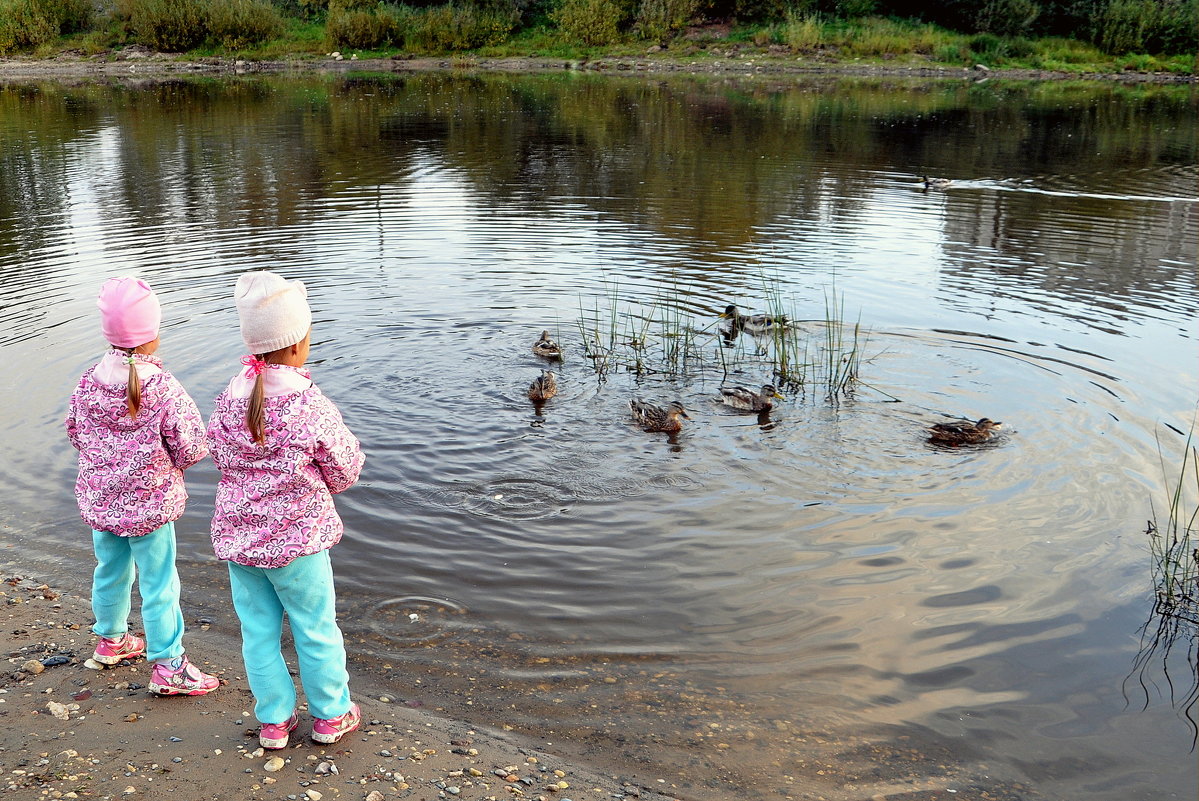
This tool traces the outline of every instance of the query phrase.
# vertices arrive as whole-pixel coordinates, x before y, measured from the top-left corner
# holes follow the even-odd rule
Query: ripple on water
[[[411,647],[432,644],[457,636],[467,627],[468,607],[452,599],[409,595],[384,600],[366,612],[365,625],[373,633],[394,644]]]
[[[461,506],[474,514],[511,520],[533,520],[547,517],[567,511],[574,502],[574,495],[570,488],[557,481],[538,477],[510,477],[478,482],[458,491]]]

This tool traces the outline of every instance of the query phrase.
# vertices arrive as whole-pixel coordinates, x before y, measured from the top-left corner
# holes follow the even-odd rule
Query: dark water
[[[649,786],[686,798],[945,798],[1155,799],[1196,796],[1192,731],[1168,691],[1194,675],[1183,646],[1128,680],[1152,599],[1145,521],[1164,496],[1159,450],[1175,464],[1196,406],[1198,128],[1194,90],[1093,85],[825,82],[630,81],[574,75],[423,77],[90,85],[0,84],[0,326],[3,513],[21,548],[88,567],[87,534],[73,507],[74,458],[59,423],[74,380],[102,352],[93,297],[105,277],[134,270],[152,280],[164,302],[163,356],[206,413],[241,356],[230,290],[242,270],[270,267],[307,282],[315,313],[313,373],[369,452],[361,486],[341,497],[348,535],[334,552],[344,623],[359,671],[385,675],[398,697],[585,756]],[[789,310],[808,358],[820,362],[828,316],[861,323],[862,382],[851,396],[828,399],[816,366],[765,421],[718,405],[722,362],[752,386],[772,377],[751,341],[722,349],[714,320],[728,302],[759,311],[772,302]],[[223,583],[206,538],[216,472],[208,462],[188,472],[192,501],[180,528],[180,559],[212,585],[191,592],[219,606]],[[655,362],[691,330],[687,369],[596,374],[581,342],[615,318],[620,341],[643,336]],[[923,442],[922,427],[947,415],[1003,419],[1006,433],[991,448],[934,449]],[[523,393],[542,365],[529,348],[544,327],[567,346],[558,395],[537,414]],[[639,432],[628,420],[628,398],[683,399],[694,419],[678,437]],[[954,178],[945,191],[922,190],[917,175]]]

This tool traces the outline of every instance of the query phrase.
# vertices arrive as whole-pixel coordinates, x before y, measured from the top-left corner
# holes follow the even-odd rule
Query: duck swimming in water
[[[679,418],[691,419],[680,401],[676,400],[664,407],[654,405],[638,399],[632,399],[629,404],[633,416],[639,425],[648,432],[665,432],[672,433],[680,431],[683,424]]]
[[[562,351],[559,345],[554,340],[550,338],[548,330],[543,330],[540,338],[533,344],[532,349],[535,355],[550,359],[557,359],[561,358]]]
[[[533,381],[529,387],[528,392],[529,399],[536,402],[540,402],[548,400],[555,396],[558,390],[555,376],[553,372],[548,370],[543,369],[540,376]]]
[[[952,180],[944,178],[931,178],[927,176],[922,176],[921,180],[925,189],[944,189],[952,184]]]
[[[769,411],[773,406],[775,399],[784,399],[773,384],[764,384],[759,393],[743,386],[727,387],[720,387],[723,403],[737,409],[758,412]]]
[[[786,318],[782,316],[773,316],[765,314],[742,315],[734,304],[729,304],[719,318],[729,321],[723,325],[723,329],[729,336],[734,336],[744,331],[757,336],[768,334],[786,325]]]
[[[938,444],[954,446],[965,444],[977,444],[988,440],[996,430],[1002,426],[1002,422],[996,422],[986,418],[982,418],[975,423],[964,421],[948,423],[935,423],[928,429],[929,441]]]

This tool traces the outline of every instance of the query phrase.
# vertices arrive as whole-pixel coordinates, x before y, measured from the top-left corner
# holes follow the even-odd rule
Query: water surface
[[[369,458],[360,485],[340,498],[348,534],[334,552],[343,619],[357,671],[382,673],[400,698],[608,764],[631,780],[685,798],[943,798],[1082,798],[1111,801],[1195,797],[1192,731],[1168,695],[1167,671],[1187,682],[1185,648],[1153,663],[1147,695],[1128,678],[1152,604],[1145,522],[1162,490],[1159,450],[1176,459],[1196,404],[1197,110],[1192,89],[1052,84],[644,80],[575,76],[425,76],[0,86],[0,349],[9,378],[1,387],[4,511],[23,549],[86,565],[90,557],[73,501],[74,459],[60,426],[77,375],[102,352],[93,297],[105,277],[131,271],[148,277],[164,301],[163,357],[206,413],[242,356],[230,292],[238,273],[268,267],[307,282],[314,311],[313,375],[362,440]],[[723,346],[715,316],[729,303],[758,310],[783,304],[815,360],[830,314],[861,325],[861,385],[830,400],[817,381],[792,389],[766,420],[716,403],[723,380],[758,386],[773,376],[751,341]],[[596,374],[582,341],[614,318],[623,339],[643,334],[655,360],[687,329],[694,349],[684,369]],[[206,539],[216,475],[209,461],[188,472],[192,503],[179,525],[180,559],[218,597],[225,584]],[[1006,424],[991,447],[939,449],[923,441],[929,421],[986,415]],[[544,327],[566,346],[558,396],[537,412],[524,395],[543,364],[529,348]],[[694,419],[678,437],[645,433],[630,425],[632,396],[685,402]],[[923,189],[922,174],[953,178],[945,191]]]

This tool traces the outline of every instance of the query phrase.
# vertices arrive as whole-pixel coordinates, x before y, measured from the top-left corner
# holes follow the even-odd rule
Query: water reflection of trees
[[[566,206],[581,207],[689,241],[691,253],[717,255],[757,241],[763,229],[780,219],[829,220],[859,210],[876,190],[862,174],[933,174],[1027,180],[1043,175],[1152,171],[1191,165],[1196,161],[1196,116],[1189,92],[1169,87],[1131,91],[1108,86],[921,84],[874,82],[769,82],[621,79],[568,73],[544,76],[465,76],[438,74],[360,79],[167,81],[140,86],[0,87],[0,166],[0,250],[14,254],[33,248],[60,223],[66,175],[88,161],[71,147],[101,128],[113,134],[110,179],[91,183],[105,217],[151,224],[198,223],[222,226],[288,226],[319,216],[324,199],[380,185],[405,185],[424,164],[454,171],[471,190],[536,215],[553,215]],[[1157,204],[1130,218],[1123,202],[1089,201],[1084,215],[1108,236],[1066,235],[1048,225],[1061,198],[980,191],[973,212],[948,220],[948,241],[1001,250],[1020,264],[1069,262],[1098,265],[1095,290],[1109,296],[1158,288],[1178,279],[1162,261],[1192,261],[1185,229],[1194,224],[1194,204]],[[1025,279],[1051,283],[1053,291],[1070,293],[1083,284],[1030,270]],[[948,283],[976,280],[971,258],[961,258],[945,274]],[[1004,176],[1012,163],[1026,164],[1028,175]],[[1137,250],[1114,257],[1110,242]],[[1147,235],[1161,226],[1178,236]]]

